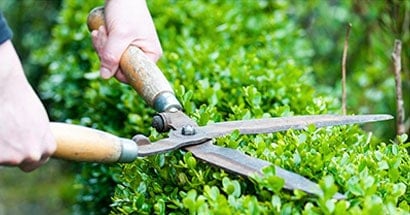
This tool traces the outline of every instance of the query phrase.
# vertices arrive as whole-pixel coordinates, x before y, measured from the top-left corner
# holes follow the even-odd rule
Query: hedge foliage
[[[110,212],[114,214],[330,214],[406,214],[409,210],[409,197],[408,183],[410,178],[408,148],[405,135],[387,143],[353,125],[318,129],[311,127],[302,131],[289,131],[272,134],[243,136],[233,134],[216,140],[214,144],[237,149],[252,156],[266,160],[318,182],[324,194],[320,196],[312,196],[299,191],[282,190],[283,184],[274,174],[274,168],[267,168],[261,178],[244,178],[211,166],[196,159],[191,154],[181,150],[140,159],[130,164],[112,165],[83,164],[79,173],[77,187],[81,190],[76,208],[77,212],[104,214]],[[339,108],[334,95],[325,95],[317,92],[311,66],[314,53],[311,42],[306,38],[306,33],[288,13],[294,7],[286,1],[176,1],[156,0],[148,2],[164,49],[164,55],[158,64],[173,86],[188,115],[202,125],[212,122],[267,117],[275,117],[308,114],[337,113]],[[107,131],[119,136],[130,137],[137,133],[142,133],[154,140],[164,137],[149,127],[154,113],[130,87],[114,80],[104,81],[98,77],[99,61],[91,46],[90,36],[85,24],[87,13],[98,4],[77,0],[64,0],[57,27],[53,29],[53,42],[36,54],[37,61],[48,66],[49,74],[43,81],[41,87],[42,97],[48,102],[53,119],[81,124]],[[337,191],[347,194],[347,200],[335,201],[330,198]]]

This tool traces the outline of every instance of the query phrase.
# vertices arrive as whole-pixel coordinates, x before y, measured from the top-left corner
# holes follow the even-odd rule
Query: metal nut
[[[158,113],[153,117],[152,126],[153,127],[160,133],[169,131],[171,128],[168,121],[167,120],[166,115],[163,113]]]

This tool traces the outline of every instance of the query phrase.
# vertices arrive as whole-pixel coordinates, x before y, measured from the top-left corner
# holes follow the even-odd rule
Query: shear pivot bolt
[[[153,117],[152,126],[153,127],[160,133],[169,131],[171,129],[170,122],[168,122],[167,117],[165,113],[161,113],[157,114]]]
[[[191,136],[189,135],[194,135],[195,133],[195,128],[191,125],[186,125],[182,127],[182,135]]]
[[[153,127],[159,132],[163,132],[165,129],[165,124],[163,119],[160,115],[156,115],[153,117],[152,126]]]

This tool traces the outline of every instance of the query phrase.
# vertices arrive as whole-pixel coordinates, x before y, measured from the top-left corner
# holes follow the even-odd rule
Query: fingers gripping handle
[[[56,140],[57,146],[56,152],[53,155],[53,157],[67,160],[104,163],[125,162],[131,162],[137,158],[138,154],[138,146],[134,141],[127,139],[118,137],[102,131],[82,126],[63,123],[51,122],[50,126]]]
[[[120,67],[127,79],[129,83],[147,103],[153,107],[159,112],[163,112],[171,109],[172,108],[181,109],[181,106],[179,102],[175,97],[173,90],[168,81],[155,63],[148,59],[144,53],[137,46],[130,45],[123,54],[120,61]],[[101,26],[105,26],[104,7],[97,7],[91,11],[88,17],[87,23],[90,31],[98,29]]]

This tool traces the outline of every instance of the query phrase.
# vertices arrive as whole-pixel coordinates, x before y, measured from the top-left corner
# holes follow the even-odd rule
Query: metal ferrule
[[[161,112],[169,111],[173,109],[181,110],[182,108],[181,104],[179,102],[176,98],[174,94],[171,92],[162,92],[155,98],[154,103],[154,107],[156,111]]]
[[[121,150],[121,154],[118,160],[118,162],[127,163],[134,161],[138,156],[138,145],[133,141],[128,139],[122,138],[121,139],[121,146],[122,146]]]

